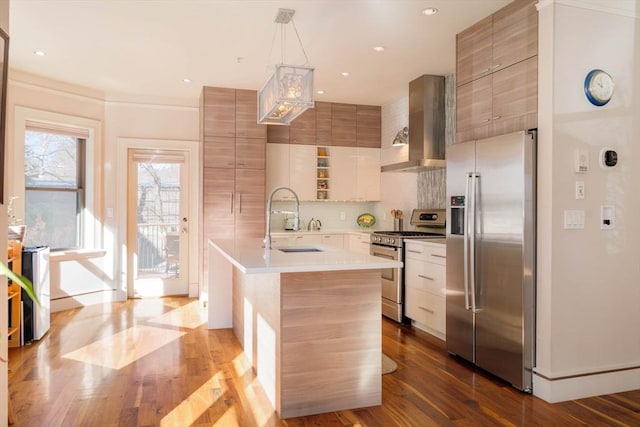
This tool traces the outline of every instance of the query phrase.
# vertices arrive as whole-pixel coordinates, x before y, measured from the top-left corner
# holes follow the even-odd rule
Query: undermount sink
[[[284,248],[277,248],[279,251],[287,253],[301,253],[320,252],[324,252],[320,249],[311,247],[286,247]]]

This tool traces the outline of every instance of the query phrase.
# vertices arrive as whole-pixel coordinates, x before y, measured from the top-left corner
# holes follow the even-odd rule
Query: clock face
[[[589,101],[596,106],[602,106],[609,102],[612,97],[614,90],[614,82],[611,76],[607,73],[601,70],[591,70],[588,74],[585,80],[585,93]]]

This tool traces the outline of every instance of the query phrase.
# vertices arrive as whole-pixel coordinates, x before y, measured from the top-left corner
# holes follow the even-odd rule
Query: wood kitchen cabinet
[[[424,330],[444,340],[446,333],[446,305],[445,301],[446,289],[446,245],[426,242],[415,242],[407,241],[405,249],[405,316],[413,320],[414,326]]]
[[[376,106],[356,105],[356,141],[358,147],[379,148],[381,147],[381,107]]]
[[[537,127],[537,55],[526,60],[492,74],[470,82],[457,88],[456,96],[457,128],[456,142],[461,142],[493,136]]]
[[[247,90],[204,87],[201,99],[201,133],[203,152],[203,212],[205,241],[211,238],[258,237],[264,235],[266,139],[266,126],[257,124],[257,92]]]
[[[516,0],[492,15],[480,21],[457,35],[456,108],[456,142],[479,139],[537,127],[537,51],[538,17],[534,0]]]
[[[248,237],[259,237],[264,235],[265,213],[265,195],[264,191],[265,179],[264,170],[250,169],[205,168],[203,175],[203,198],[205,239],[228,239]]]
[[[457,35],[456,62],[456,80],[458,87],[473,80],[503,69],[533,56],[537,55],[538,15],[535,6],[537,0],[516,0],[492,15],[480,21]]]
[[[290,126],[290,144],[297,144],[316,145],[316,110],[314,108],[307,110],[295,119]]]
[[[334,103],[331,105],[332,109],[331,117],[332,125],[332,145],[336,146],[351,147],[355,147],[357,144],[357,106],[353,104],[346,104]]]
[[[210,137],[214,136],[229,137],[234,137],[236,133],[236,90],[227,88],[205,87],[204,86],[200,101],[201,107],[201,117],[204,136]]]
[[[316,109],[312,108],[307,110],[299,116],[289,125],[267,125],[267,141],[270,143],[280,143],[303,144],[312,145],[316,144],[316,135],[317,131],[316,118]]]
[[[266,139],[267,135],[267,125],[257,123],[257,92],[252,90],[244,90],[236,89],[235,92],[235,137]]]
[[[327,102],[315,102],[316,120],[316,145],[328,146],[332,145],[332,104]]]
[[[305,145],[363,147],[368,148],[381,148],[381,107],[364,105],[315,102],[315,108],[306,111],[292,122],[290,126],[272,125],[267,125],[267,142],[272,143],[285,143]]]

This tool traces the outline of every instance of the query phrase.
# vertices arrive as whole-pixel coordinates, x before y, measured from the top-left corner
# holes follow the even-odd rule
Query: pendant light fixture
[[[293,120],[306,110],[314,107],[313,92],[313,75],[314,69],[308,65],[308,59],[293,19],[296,10],[280,8],[274,22],[279,25],[281,38],[281,63],[276,65],[274,73],[266,82],[258,94],[258,123],[267,124],[289,125]],[[284,64],[285,40],[285,26],[291,22],[307,64],[301,66]]]

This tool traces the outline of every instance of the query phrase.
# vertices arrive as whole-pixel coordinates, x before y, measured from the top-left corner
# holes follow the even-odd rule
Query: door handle
[[[234,210],[234,194],[232,191],[230,194],[230,213],[233,214]]]
[[[463,279],[464,283],[465,309],[467,310],[472,309],[469,300],[469,236],[470,232],[469,225],[469,210],[471,209],[470,188],[470,181],[473,173],[467,173],[465,187],[465,207],[463,217],[464,234],[463,237]]]
[[[239,193],[238,197],[239,199],[238,204],[239,202],[239,212],[241,215],[242,211],[242,193]]]
[[[418,277],[428,280],[432,280],[431,281],[435,280],[434,278],[427,276],[419,274]]]
[[[473,208],[471,214],[471,222],[472,226],[470,252],[470,282],[471,308],[472,312],[476,312],[476,259],[475,255],[476,245],[476,216],[477,208],[476,210],[477,194],[477,184],[480,177],[478,173],[473,173],[472,175],[471,196]]]

